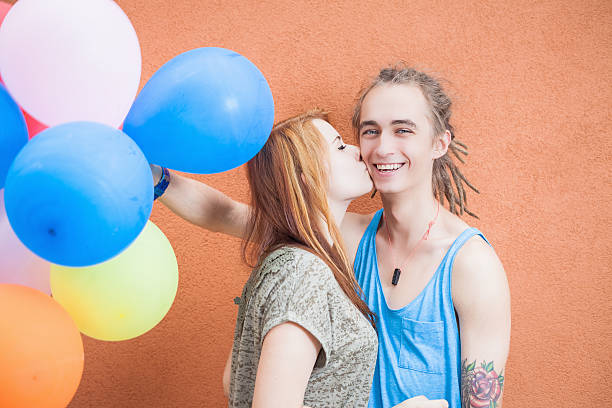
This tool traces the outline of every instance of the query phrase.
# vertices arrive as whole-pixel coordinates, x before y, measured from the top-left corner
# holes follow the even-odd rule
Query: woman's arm
[[[303,408],[304,396],[307,385],[321,347],[320,342],[309,332],[300,325],[289,322],[276,326],[270,330],[264,338],[257,373],[252,408],[265,407]]]
[[[196,225],[215,232],[220,232],[242,238],[246,235],[246,231],[249,214],[249,206],[234,200],[217,190],[193,179],[171,172],[170,182],[165,192],[158,200],[180,217]],[[151,167],[154,185],[161,179],[161,167],[152,164]]]

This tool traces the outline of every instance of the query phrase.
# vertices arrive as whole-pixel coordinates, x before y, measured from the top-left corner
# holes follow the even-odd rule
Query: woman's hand
[[[449,406],[448,402],[442,399],[434,400],[429,400],[424,396],[418,396],[404,401],[392,408],[448,408]]]
[[[154,164],[150,164],[151,171],[152,173],[154,187],[160,180],[162,175],[162,171],[160,166]]]
[[[448,408],[449,406],[448,402],[442,399],[436,400],[429,400],[424,396],[419,396],[406,400],[392,408]],[[305,406],[302,408],[311,408],[306,406]]]

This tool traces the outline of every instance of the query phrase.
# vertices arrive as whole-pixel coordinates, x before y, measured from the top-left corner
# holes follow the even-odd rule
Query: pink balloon
[[[21,107],[38,121],[50,126],[72,121],[94,121],[117,127],[122,123],[134,100],[139,86],[141,70],[141,54],[137,35],[127,16],[113,0],[20,0],[10,10],[0,28],[0,72],[10,93]]]
[[[28,286],[50,295],[51,294],[50,283],[50,263],[35,255],[21,243],[14,233],[8,221],[4,206],[4,190],[0,190],[0,284],[7,283]]]
[[[10,10],[11,6],[10,4],[0,1],[0,24],[1,24],[9,10]]]

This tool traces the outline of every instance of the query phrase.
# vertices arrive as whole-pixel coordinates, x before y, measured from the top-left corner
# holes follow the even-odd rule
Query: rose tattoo
[[[501,395],[504,381],[503,370],[499,375],[494,371],[493,361],[488,363],[483,362],[480,367],[476,367],[475,361],[468,365],[467,359],[462,362],[461,378],[462,408],[495,408]]]

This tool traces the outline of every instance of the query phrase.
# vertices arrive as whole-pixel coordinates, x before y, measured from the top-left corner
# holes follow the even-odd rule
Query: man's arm
[[[476,237],[469,240],[457,255],[453,269],[452,286],[452,297],[459,319],[461,346],[461,392],[462,408],[501,408],[504,384],[504,370],[509,349],[510,333],[510,297],[508,284],[505,272],[494,250],[480,238]]]

